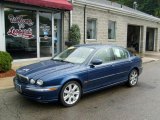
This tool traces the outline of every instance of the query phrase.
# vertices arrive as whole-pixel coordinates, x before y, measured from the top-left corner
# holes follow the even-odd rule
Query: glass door
[[[61,30],[62,20],[61,13],[55,13],[54,16],[54,53],[55,55],[59,53],[60,53],[61,49],[62,48],[60,48],[62,43],[61,42]]]
[[[40,57],[51,57],[52,55],[52,13],[42,12],[40,12],[39,15],[39,28],[40,44]]]

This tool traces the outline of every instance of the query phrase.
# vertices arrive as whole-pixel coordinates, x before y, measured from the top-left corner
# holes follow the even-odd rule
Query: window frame
[[[116,32],[117,34],[116,30],[117,32],[117,28],[116,25],[117,27],[117,22],[113,20],[108,20],[108,40],[111,41],[115,41],[116,39]],[[109,23],[114,23],[114,38],[109,38]]]
[[[97,18],[89,18],[88,16],[87,21],[87,28],[86,33],[87,31],[86,36],[87,34],[86,38],[87,40],[92,41],[97,41]],[[95,21],[95,38],[93,38],[89,39],[88,36],[88,21]]]

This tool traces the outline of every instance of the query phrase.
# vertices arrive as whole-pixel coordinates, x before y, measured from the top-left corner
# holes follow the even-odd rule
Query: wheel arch
[[[67,83],[73,81],[75,81],[79,83],[82,89],[83,86],[81,80],[80,80],[76,78],[71,78],[73,79],[70,79],[64,82],[62,86],[63,86]]]
[[[82,89],[83,87],[83,83],[81,79],[77,76],[70,76],[65,78],[64,78],[61,83],[62,87],[63,86],[67,83],[71,81],[75,81],[79,83]]]
[[[137,70],[139,76],[139,68],[137,67],[133,67],[135,68],[132,68],[130,72],[135,69],[136,70]]]

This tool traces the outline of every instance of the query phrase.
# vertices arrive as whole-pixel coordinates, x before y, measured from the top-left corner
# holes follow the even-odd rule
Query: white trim
[[[37,11],[36,16],[36,20],[37,34],[37,58],[40,59],[40,37],[39,24],[39,11]]]
[[[97,42],[97,39],[86,39],[87,41],[92,42]]]
[[[6,47],[5,34],[5,23],[4,12],[4,8],[3,4],[0,4],[0,27],[1,25],[0,34],[0,42],[1,40],[0,49],[2,51],[6,51]]]
[[[140,26],[140,30],[139,39],[139,52],[143,51],[141,50],[142,44],[142,39],[143,37],[142,34],[143,36],[142,32],[143,32],[142,29],[143,31],[142,26]]]
[[[60,36],[61,32],[61,19],[59,20],[58,18],[57,25],[58,23],[57,28],[57,41],[58,39],[57,44],[57,53],[55,54],[60,53],[60,48],[61,38],[61,34]],[[60,14],[60,18],[61,16],[63,14]]]
[[[13,63],[22,62],[28,61],[26,62],[33,61],[39,61],[48,60],[52,58],[53,57],[44,57],[42,58],[33,58],[25,59],[21,59],[13,60],[12,64]]]
[[[2,26],[2,4],[0,4],[0,26]],[[1,31],[4,29],[0,29],[0,40],[3,41],[2,36],[3,36],[3,32]],[[1,43],[0,47],[0,51],[2,51],[3,50],[2,45]]]
[[[73,24],[73,11],[71,9],[70,14],[70,28]],[[72,5],[74,1],[75,0],[71,0]]]
[[[74,5],[83,6],[83,5],[87,5],[88,8],[96,9],[106,11],[106,10],[110,13],[118,14],[127,16],[136,18],[146,20],[160,23],[160,19],[148,14],[142,13],[141,14],[138,10],[139,13],[134,12],[126,10],[126,9],[116,7],[109,5],[104,5],[102,4],[89,1],[76,0],[74,3]]]
[[[54,30],[54,12],[52,12],[52,49],[51,47],[52,51],[52,58],[54,55],[54,37],[55,39]]]

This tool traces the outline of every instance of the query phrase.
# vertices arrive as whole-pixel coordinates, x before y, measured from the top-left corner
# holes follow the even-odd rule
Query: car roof
[[[78,45],[75,45],[75,47],[90,47],[95,49],[99,49],[103,47],[116,47],[125,49],[123,47],[111,44],[82,44]]]

